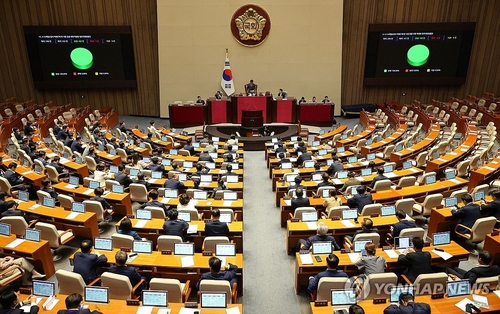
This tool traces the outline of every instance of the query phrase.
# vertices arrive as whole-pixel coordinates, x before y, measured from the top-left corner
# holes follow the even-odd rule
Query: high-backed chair
[[[49,246],[54,249],[53,254],[54,254],[53,259],[55,261],[59,261],[63,256],[59,255],[57,249],[58,249],[73,239],[75,236],[72,229],[64,230],[59,230],[53,225],[48,223],[38,222],[35,224],[35,228],[41,231],[41,238],[49,242]]]
[[[72,207],[72,203],[74,203],[75,202],[73,198],[70,196],[62,194],[58,194],[58,199],[60,203],[60,206],[64,208],[65,209],[70,210]]]
[[[64,294],[68,295],[73,293],[77,293],[84,294],[84,288],[86,285],[84,280],[80,274],[72,271],[62,270],[64,269],[58,269],[55,274],[58,284],[59,290],[59,294]],[[93,286],[95,284],[100,281],[100,278],[96,278],[93,282],[89,283],[89,286]]]
[[[406,199],[401,199],[396,201],[395,205],[396,209],[396,211],[401,210],[405,212],[408,216],[412,216],[413,212],[413,207],[415,203],[414,199],[412,198],[404,198]]]
[[[486,217],[477,219],[473,226],[470,228],[466,226],[461,224],[457,224],[455,228],[455,233],[460,237],[473,243],[478,243],[484,241],[486,235],[492,232],[495,225],[497,221],[494,216],[489,216],[491,217]],[[465,233],[461,233],[457,230],[461,227],[469,231],[469,234]]]
[[[382,153],[376,153],[376,157],[386,160],[389,160],[391,155],[395,147],[396,146],[391,144],[386,146]]]
[[[178,213],[189,213],[190,215],[190,220],[193,221],[198,221],[202,219],[203,213],[199,213],[197,209],[195,208],[178,208]]]
[[[111,235],[113,248],[122,248],[122,247],[131,249],[133,246],[133,242],[134,240],[133,236],[116,233],[115,233]]]
[[[310,294],[312,300],[329,300],[331,297],[331,289],[345,289],[348,285],[349,279],[347,278],[324,277],[321,277],[318,283],[317,291]]]
[[[60,182],[60,178],[63,174],[64,173],[59,174],[55,168],[53,166],[47,165],[46,168],[48,178],[50,179],[52,183],[58,183]]]
[[[45,191],[38,190],[37,193],[38,198],[40,203],[44,203],[43,202],[44,197],[49,198],[51,198],[50,194],[47,192],[43,192]]]
[[[106,179],[108,180],[105,180],[105,186],[106,190],[111,191],[113,186],[114,185],[118,185],[119,187],[120,183],[118,181],[110,179]]]
[[[222,292],[226,292],[227,296],[226,299],[228,303],[236,303],[237,293],[237,284],[235,283],[231,286],[229,281],[223,280],[215,280],[205,279],[200,282],[199,292],[212,291]]]
[[[342,216],[342,212],[345,210],[349,210],[350,208],[349,206],[345,205],[341,206],[339,206],[333,207],[331,208],[327,217],[325,213],[322,213],[322,218],[326,218],[330,219],[334,217],[338,217],[341,218]]]
[[[145,203],[148,202],[148,197],[147,190],[145,186],[141,184],[131,183],[129,186],[129,191],[131,200],[135,202]]]
[[[1,217],[0,222],[8,224],[11,226],[11,233],[16,235],[19,236],[24,236],[25,232],[25,229],[28,228],[32,227],[36,222],[36,220],[28,224],[23,216],[6,216],[2,218]]]
[[[177,279],[156,278],[152,278],[149,285],[149,290],[160,290],[168,292],[168,303],[183,303],[187,302],[191,292],[190,281],[191,280],[187,280],[186,283],[182,283]]]
[[[430,216],[430,215],[432,208],[436,207],[440,205],[443,199],[443,195],[441,194],[431,194],[426,196],[422,204],[416,204],[413,206],[413,210],[419,214],[423,215],[424,216]]]
[[[101,276],[101,287],[109,287],[109,298],[112,299],[126,300],[129,299],[137,299],[141,296],[136,294],[136,290],[144,283],[144,279],[141,279],[133,288],[128,277],[124,275],[120,275],[108,272],[104,272]]]
[[[456,176],[463,178],[468,176],[468,169],[470,164],[470,160],[464,160],[456,164]]]
[[[316,209],[313,207],[299,207],[297,208],[296,208],[293,215],[290,212],[290,218],[297,218],[301,220],[302,222],[302,214],[305,213],[310,213],[314,212],[317,213]]]
[[[219,210],[221,215],[224,214],[229,214],[231,218],[231,222],[236,221],[237,221],[237,213],[235,214],[233,209],[229,208],[220,208]]]
[[[0,190],[6,192],[8,196],[12,196],[12,188],[19,187],[23,186],[21,185],[23,184],[12,186],[11,186],[9,182],[6,178],[2,177],[0,177]]]
[[[480,192],[484,192],[485,198],[488,192],[489,186],[488,184],[482,184],[477,186],[472,190],[471,195],[474,196],[474,193]]]
[[[13,285],[17,285],[18,281],[20,285],[21,284],[21,280],[23,276],[24,272],[24,271],[20,266],[16,265],[11,265],[13,266],[8,267],[0,272],[0,287],[4,287],[12,284]]]
[[[416,158],[415,163],[416,163],[416,167],[421,168],[425,168],[427,163],[427,155],[428,155],[427,151],[422,151],[424,152],[419,153]]]
[[[359,297],[362,299],[371,299],[375,298],[379,296],[379,289],[376,288],[384,287],[384,289],[388,289],[392,286],[397,285],[398,279],[397,275],[391,272],[389,273],[372,274],[368,275],[364,283],[363,289]]]
[[[374,203],[376,204],[368,204],[364,206],[361,212],[360,216],[369,216],[373,214],[377,214],[380,216],[381,214],[382,204]]]
[[[143,209],[151,211],[151,217],[153,218],[164,219],[166,218],[165,211],[162,209],[164,208],[153,206],[147,206]]]
[[[404,176],[406,177],[401,177],[397,185],[397,187],[405,187],[414,186],[416,181],[416,177],[412,176]]]
[[[362,233],[358,234],[354,237],[352,241],[349,238],[345,237],[344,240],[344,247],[351,250],[354,249],[354,242],[357,241],[362,241],[371,240],[372,242],[375,246],[377,248],[379,247],[380,239],[380,235],[376,232],[371,232],[367,233]]]
[[[418,295],[424,295],[444,293],[446,292],[446,284],[448,279],[448,275],[443,272],[439,272],[441,273],[423,274],[419,275],[415,280],[413,284],[415,288],[415,293]],[[406,276],[402,275],[403,280],[408,284],[412,284]]]
[[[182,243],[183,241],[181,237],[180,236],[164,235],[160,235],[157,240],[157,250],[160,251],[171,250],[173,253],[174,247],[174,243]]]
[[[204,251],[210,251],[215,252],[215,244],[221,244],[230,243],[230,241],[228,237],[222,236],[206,236],[203,242],[202,249]]]
[[[500,280],[500,276],[492,276],[490,277],[485,277],[477,278],[475,284],[482,288],[488,288],[491,290],[495,289],[496,290]]]
[[[392,184],[391,180],[387,179],[388,180],[382,180],[376,181],[372,190],[374,191],[378,191],[389,190],[391,189],[391,184]]]

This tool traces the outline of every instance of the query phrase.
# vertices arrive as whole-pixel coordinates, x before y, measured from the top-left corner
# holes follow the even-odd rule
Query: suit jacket
[[[378,175],[374,178],[373,179],[371,184],[370,185],[370,186],[372,189],[377,181],[385,180],[389,179],[386,176],[382,175],[378,174],[380,175]]]
[[[57,311],[57,314],[102,314],[101,312],[94,310],[95,311],[91,311],[88,309],[73,309],[69,310],[64,309]]]
[[[351,208],[357,208],[359,214],[360,213],[361,213],[364,206],[373,203],[372,195],[364,193],[365,194],[359,194],[353,195],[353,197],[352,198],[348,198],[347,203]]]
[[[497,265],[493,265],[491,266],[482,266],[474,267],[468,271],[464,274],[463,279],[469,279],[472,286],[475,283],[478,278],[487,277],[497,276],[500,275],[500,267]]]
[[[12,210],[7,210],[2,213],[1,213],[0,217],[16,216],[20,216],[24,218],[27,223],[29,224],[29,220],[27,216],[26,217],[25,212],[17,209],[10,209]]]
[[[307,160],[312,160],[312,156],[307,153],[303,153],[302,155],[297,158],[297,165],[302,166],[303,162]]]
[[[81,275],[86,284],[88,284],[98,277],[97,271],[97,267],[103,265],[107,263],[107,258],[104,254],[99,256],[91,253],[87,253],[77,252],[74,256],[74,263],[73,272],[77,273]]]
[[[24,181],[21,177],[20,175],[19,175],[15,172],[9,169],[4,173],[4,178],[7,179],[11,186],[22,184]]]
[[[132,236],[134,239],[135,240],[141,241],[142,239],[135,230],[125,231],[120,229],[116,232],[123,235],[125,235]]]
[[[318,284],[320,279],[324,277],[343,277],[348,278],[348,276],[345,272],[336,270],[337,269],[327,269],[324,271],[319,273],[315,276],[309,280],[308,288],[308,292],[312,293],[317,290]]]
[[[319,235],[316,235],[309,237],[306,241],[305,245],[301,248],[304,250],[309,250],[314,242],[326,241],[331,242],[334,249],[335,250],[340,250],[340,247],[336,242],[334,237],[330,235],[325,235],[323,236]]]
[[[124,275],[128,277],[133,288],[141,279],[140,275],[137,271],[135,267],[129,266],[123,266],[113,265],[109,268],[109,272],[111,272],[115,274]],[[136,291],[136,295],[140,295],[143,289],[143,287],[139,287]]]
[[[58,134],[61,130],[61,128],[57,125],[55,125],[53,129],[53,133],[56,137]]]
[[[57,193],[53,188],[45,187],[41,188],[40,190],[44,192],[49,193],[49,195],[53,198],[57,199],[58,194]]]
[[[74,151],[81,153],[83,153],[84,149],[82,144],[79,142],[75,140],[71,145],[71,150]]]
[[[410,228],[415,228],[416,226],[415,222],[406,220],[401,220],[393,226],[392,235],[394,237],[399,237],[400,233],[403,229]]]
[[[206,161],[211,162],[213,163],[214,161],[212,157],[207,153],[203,153],[201,154],[200,155],[198,161]]]
[[[278,167],[281,167],[282,163],[289,163],[290,161],[290,159],[286,158],[282,158],[284,159],[279,160],[277,164]]]
[[[63,173],[64,172],[64,168],[61,164],[57,164],[53,162],[49,164],[51,165],[50,166],[54,167],[58,173],[59,174]]]
[[[228,264],[229,268],[228,270],[217,273],[208,272],[203,274],[202,275],[196,285],[196,287],[199,291],[200,282],[204,279],[217,280],[225,280],[230,282],[231,286],[235,282],[237,282],[236,273],[237,275],[238,266],[230,264]]]
[[[310,203],[309,198],[305,197],[297,198],[299,197],[291,199],[291,203],[292,211],[299,207],[305,207],[310,206]]]
[[[318,187],[333,186],[334,186],[333,182],[328,181],[326,182],[323,181],[323,182],[318,183]]]
[[[107,200],[102,197],[99,197],[95,196],[89,199],[91,200],[100,202],[104,210],[109,209],[111,209],[111,205],[107,202]]]
[[[229,236],[229,229],[227,223],[219,221],[220,220],[214,220],[211,222],[209,222],[205,224],[205,230],[206,236]]]
[[[62,130],[60,130],[57,135],[56,138],[58,140],[64,141],[68,136],[68,133]]]
[[[164,186],[165,188],[182,190],[187,188],[185,186],[182,182],[181,182],[172,178],[173,179],[167,179],[169,180],[165,181]]]
[[[413,284],[414,280],[421,274],[425,274],[432,273],[431,263],[432,259],[430,252],[416,251],[415,252],[411,252],[405,255],[403,254],[399,255],[398,259],[398,263],[408,268],[403,272]]]
[[[124,173],[119,172],[115,174],[115,180],[121,184],[119,185],[125,186],[123,187],[128,187],[133,181],[128,175]]]
[[[168,208],[165,204],[160,202],[156,200],[152,200],[152,201],[142,204],[140,208],[144,208],[148,206],[159,207],[163,209],[165,213],[166,216],[168,216],[168,212],[169,212]]]
[[[18,308],[12,309],[0,308],[0,314],[24,314],[24,312],[22,309]],[[36,305],[32,305],[30,308],[29,314],[35,314],[39,312],[39,307]],[[17,305],[20,307],[20,304]]]
[[[470,203],[457,210],[453,209],[452,212],[453,217],[460,219],[458,223],[466,226],[470,228],[473,226],[477,219],[481,218],[481,213],[479,205]],[[457,232],[464,233],[470,233],[467,229],[459,227]]]
[[[163,165],[161,164],[150,164],[149,167],[150,170],[153,171],[164,171],[165,169]]]
[[[493,201],[487,204],[485,204],[481,206],[481,210],[484,211],[488,212],[498,220],[500,220],[500,200],[493,200]],[[494,227],[499,228],[500,228],[500,223],[497,222],[496,226]]]
[[[401,305],[392,304],[384,310],[384,314],[429,314],[431,313],[431,309],[429,305],[425,303],[421,303],[409,302],[407,306]]]
[[[333,162],[329,167],[327,170],[327,173],[331,176],[333,176],[336,172],[344,170],[344,166],[343,163],[338,161],[339,162]]]
[[[166,235],[180,236],[183,240],[184,242],[184,231],[188,229],[189,227],[188,223],[186,221],[180,220],[168,220],[164,222],[163,228],[165,232]]]
[[[192,157],[193,156],[195,155],[195,148],[191,145],[187,145],[187,143],[184,147],[184,149],[189,151]]]

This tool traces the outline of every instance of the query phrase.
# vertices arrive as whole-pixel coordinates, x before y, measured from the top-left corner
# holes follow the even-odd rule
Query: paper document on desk
[[[477,307],[482,307],[486,309],[489,309],[488,297],[475,294],[472,294],[472,296],[474,303]]]
[[[186,308],[182,307],[182,309],[181,307],[178,313],[181,314],[194,314],[195,312],[199,312],[200,310],[196,308]]]
[[[450,259],[453,255],[450,254],[446,252],[436,251],[438,250],[432,250],[432,252],[439,256],[445,260],[446,260]]]
[[[463,311],[466,312],[466,305],[470,303],[470,304],[474,304],[473,303],[470,299],[466,298],[464,298],[464,299],[454,305],[456,306]]]
[[[14,248],[16,247],[25,241],[24,239],[15,239],[15,240],[9,243],[4,247],[8,248]]]
[[[496,296],[500,298],[500,290],[496,290],[492,292],[496,295],[498,295]]]
[[[21,174],[24,176],[25,176],[34,172],[31,170],[28,171],[26,171]]]
[[[486,169],[490,171],[493,171],[497,169],[488,166],[484,166],[481,168]]]
[[[45,155],[47,156],[47,157],[51,159],[55,157],[56,156],[58,156],[58,154],[54,153],[49,153]]]
[[[153,307],[151,306],[139,306],[136,312],[136,314],[151,314],[153,309]]]
[[[149,221],[147,220],[139,220],[135,223],[134,228],[143,228],[146,224]]]
[[[69,184],[67,185],[63,188],[68,189],[75,189],[79,187],[74,185]]]
[[[201,182],[199,185],[199,186],[204,187],[210,186],[208,185],[211,183],[207,182]]]
[[[77,212],[71,212],[67,217],[66,215],[66,219],[70,219],[71,220],[76,218],[77,216],[78,218],[79,213]]]
[[[41,206],[40,204],[35,204],[29,207],[30,210],[34,210]]]
[[[227,308],[226,310],[226,314],[240,314],[240,311],[238,307],[234,307],[232,308]]]
[[[355,227],[355,223],[354,225],[350,220],[343,220],[341,221],[344,226],[350,228]]]
[[[188,226],[187,232],[188,234],[192,234],[197,233],[198,229],[198,225],[196,224],[192,224]]]
[[[70,162],[69,161],[69,160],[63,157],[60,158],[60,163],[63,164]]]
[[[341,180],[339,179],[332,179],[333,183],[337,185],[343,184]]]
[[[302,264],[305,265],[313,265],[313,263],[312,256],[309,254],[299,254],[299,258],[300,258]]]
[[[450,152],[447,154],[452,155],[457,155],[457,153],[455,152]]]
[[[192,204],[194,206],[198,204],[199,200],[197,200],[191,199],[189,202],[189,204]]]
[[[182,267],[190,267],[195,265],[194,262],[194,260],[192,256],[185,256],[181,258],[181,263]]]
[[[223,206],[228,207],[232,206],[233,201],[229,200],[225,200],[224,202],[223,200]]]
[[[450,179],[452,180],[448,180],[456,184],[461,184],[462,182],[460,180],[456,179]]]
[[[161,203],[166,204],[168,204],[171,199],[169,198],[163,198],[161,201]]]
[[[87,190],[82,193],[86,195],[92,194],[91,193],[95,190],[91,189],[87,189]]]
[[[171,313],[171,309],[167,309],[163,308],[162,309],[158,309],[157,314],[169,314]]]
[[[348,253],[348,255],[350,259],[351,262],[354,263],[359,259],[360,255],[360,253]]]
[[[317,229],[317,225],[316,222],[306,222],[306,224],[309,230],[315,230]]]
[[[407,169],[413,173],[415,173],[419,172],[419,170],[414,168],[409,168],[411,169]]]
[[[148,183],[154,184],[156,181],[156,179],[150,179],[149,178]]]
[[[391,249],[389,250],[384,250],[385,253],[392,259],[397,259],[399,255],[393,250]]]
[[[385,173],[384,175],[389,178],[393,178],[397,176],[394,172],[389,172],[391,173]]]

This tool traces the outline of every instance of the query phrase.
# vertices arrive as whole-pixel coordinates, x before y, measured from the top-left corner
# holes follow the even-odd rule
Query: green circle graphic
[[[428,60],[430,52],[428,48],[424,45],[420,44],[412,46],[408,51],[407,54],[407,61],[410,65],[415,66],[421,66],[425,64]]]
[[[93,64],[93,55],[88,49],[80,47],[72,50],[70,56],[73,66],[81,70],[86,70],[90,68]]]

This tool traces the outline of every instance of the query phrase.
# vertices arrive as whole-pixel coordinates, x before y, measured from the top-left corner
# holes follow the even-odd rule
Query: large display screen
[[[33,79],[35,87],[39,89],[58,88],[136,88],[136,78],[131,27],[129,26],[25,26],[24,31]]]
[[[474,35],[475,23],[424,23],[422,24],[370,24],[369,28],[365,68],[364,85],[455,85],[465,83]]]

